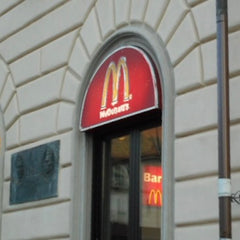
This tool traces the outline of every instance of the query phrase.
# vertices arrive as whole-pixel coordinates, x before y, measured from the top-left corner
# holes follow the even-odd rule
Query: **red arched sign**
[[[135,47],[125,47],[116,50],[101,63],[91,80],[85,95],[82,107],[80,123],[80,130],[86,130],[108,123],[143,112],[158,108],[159,108],[157,85],[155,73],[149,57],[140,49]]]

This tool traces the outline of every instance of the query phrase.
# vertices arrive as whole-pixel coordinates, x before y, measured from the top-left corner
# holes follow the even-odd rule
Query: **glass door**
[[[119,135],[116,137],[106,137],[97,139],[95,149],[99,149],[95,153],[93,180],[93,192],[92,239],[105,240],[160,240],[161,230],[162,185],[161,150],[161,127],[155,127],[145,130],[133,129],[127,134]]]
[[[110,172],[111,176],[110,181],[110,192],[109,190],[110,198],[110,206],[109,204],[110,212],[110,225],[109,234],[110,238],[106,239],[118,240],[123,239],[123,240],[128,239],[129,231],[129,197],[130,175],[129,171],[130,153],[130,148],[129,143],[130,137],[129,135],[125,135],[110,140],[111,149],[110,160]]]

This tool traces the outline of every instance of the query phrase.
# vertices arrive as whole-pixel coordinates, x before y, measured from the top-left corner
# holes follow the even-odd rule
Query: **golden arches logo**
[[[130,87],[129,78],[128,67],[126,61],[126,57],[121,57],[118,62],[117,65],[113,62],[110,63],[106,72],[103,89],[102,100],[101,105],[101,109],[105,109],[107,104],[107,97],[109,85],[110,78],[112,75],[112,104],[113,106],[118,103],[119,87],[119,83],[121,75],[121,69],[123,73],[124,85],[124,101],[126,101],[130,100]]]
[[[148,203],[150,205],[162,205],[162,194],[160,190],[158,190],[152,189],[149,194]]]

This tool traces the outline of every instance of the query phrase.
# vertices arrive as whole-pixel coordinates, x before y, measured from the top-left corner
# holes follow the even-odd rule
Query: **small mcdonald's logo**
[[[158,189],[152,189],[149,194],[148,199],[148,205],[157,206],[162,206],[162,194],[160,190]]]
[[[162,167],[158,165],[145,165],[143,169],[143,204],[147,206],[154,206],[161,207],[163,204],[163,191],[162,182],[163,180]]]

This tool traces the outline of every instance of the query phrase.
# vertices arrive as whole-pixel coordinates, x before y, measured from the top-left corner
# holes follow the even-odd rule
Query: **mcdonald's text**
[[[124,103],[126,104],[123,104],[117,107],[111,108],[109,108],[105,110],[100,111],[100,119],[102,118],[106,118],[110,116],[119,114],[120,113],[128,111],[130,108],[129,103]]]

